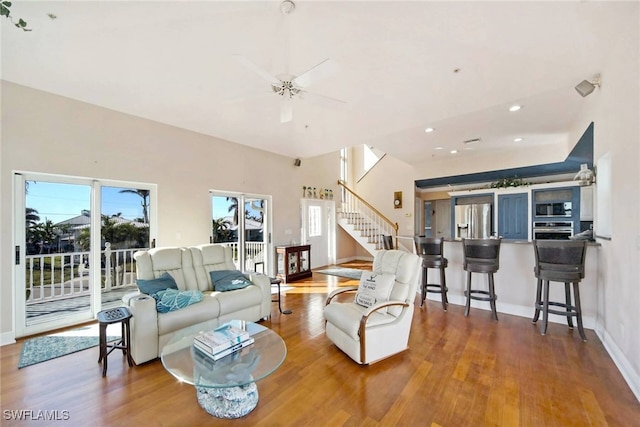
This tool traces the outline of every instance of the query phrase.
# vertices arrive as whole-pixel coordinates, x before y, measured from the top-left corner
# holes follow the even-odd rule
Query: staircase
[[[394,245],[397,249],[397,236],[398,224],[392,222],[383,215],[372,206],[346,186],[343,181],[337,181],[343,190],[342,202],[338,209],[338,224],[355,240],[373,256],[380,250],[383,249],[382,235],[389,235],[393,236]]]

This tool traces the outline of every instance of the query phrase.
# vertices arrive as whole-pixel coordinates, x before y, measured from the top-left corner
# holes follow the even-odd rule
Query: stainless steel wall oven
[[[568,240],[573,234],[574,226],[573,221],[552,221],[547,222],[534,222],[532,237],[537,240]]]

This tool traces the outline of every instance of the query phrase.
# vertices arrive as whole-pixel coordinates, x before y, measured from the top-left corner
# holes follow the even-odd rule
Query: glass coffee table
[[[161,358],[164,368],[180,381],[194,385],[200,406],[210,414],[219,418],[238,418],[246,415],[256,407],[258,402],[258,393],[256,382],[273,373],[284,362],[287,352],[286,345],[280,336],[268,328],[255,323],[235,320],[224,322],[213,320],[179,330],[162,349]],[[254,343],[236,352],[215,361],[194,348],[193,339],[198,333],[215,329],[226,322],[246,329],[255,340]]]

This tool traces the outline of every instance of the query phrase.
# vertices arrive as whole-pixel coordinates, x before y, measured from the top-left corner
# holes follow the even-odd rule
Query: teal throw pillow
[[[137,279],[136,283],[141,292],[148,295],[152,295],[160,291],[168,289],[179,289],[174,279],[169,273],[165,272],[159,278],[153,279]]]
[[[203,300],[203,293],[198,290],[194,290],[180,291],[176,289],[168,288],[170,289],[162,290],[152,295],[155,300],[156,298],[156,308],[159,313],[165,313],[178,310]]]
[[[214,286],[215,291],[223,292],[245,288],[253,283],[245,277],[239,270],[217,270],[210,272],[211,279]]]

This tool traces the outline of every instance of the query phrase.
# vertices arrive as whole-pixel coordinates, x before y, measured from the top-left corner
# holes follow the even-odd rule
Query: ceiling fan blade
[[[333,108],[342,108],[346,106],[346,102],[341,100],[322,95],[301,90],[298,95],[302,100],[308,101],[317,105]]]
[[[277,85],[282,84],[280,80],[263,69],[252,62],[248,60],[248,59],[241,55],[232,55],[234,59],[267,81],[273,85]]]
[[[304,88],[308,86],[315,81],[328,77],[338,72],[339,68],[338,64],[334,61],[330,59],[326,59],[315,66],[297,77],[292,81],[297,87]]]
[[[280,119],[281,123],[286,123],[292,121],[293,114],[292,101],[290,97],[284,96],[281,101],[280,108]]]

